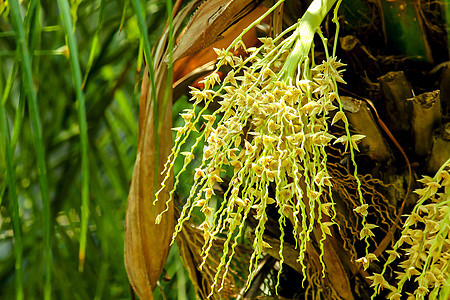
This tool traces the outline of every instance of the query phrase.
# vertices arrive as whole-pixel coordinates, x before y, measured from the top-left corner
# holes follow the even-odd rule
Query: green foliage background
[[[137,149],[139,93],[143,67],[143,30],[139,28],[135,12],[137,0],[129,1],[30,0],[22,1],[0,1],[0,124],[0,299],[41,299],[50,297],[56,299],[125,299],[131,296],[123,261],[124,223],[127,197]],[[189,299],[193,297],[193,287],[186,286],[188,278],[177,253],[177,249],[173,247],[166,269],[172,280],[160,286],[168,299]],[[158,0],[144,1],[140,2],[148,27],[150,47],[154,45],[162,31],[167,18],[166,1]],[[86,259],[83,267],[79,262],[79,247],[86,236]],[[14,4],[20,8],[19,22],[23,24],[25,38],[21,40],[20,25],[15,18]],[[26,72],[32,75],[32,89],[27,90]],[[28,49],[29,67],[24,58],[27,54]],[[156,290],[157,298],[161,298],[161,292]],[[39,154],[40,148],[44,155],[41,160]],[[33,109],[34,94],[37,106]],[[19,47],[24,40],[26,47]],[[85,223],[86,235],[82,232]],[[65,7],[70,14],[64,14]],[[72,41],[71,52],[68,47]],[[51,270],[49,278],[47,268]]]

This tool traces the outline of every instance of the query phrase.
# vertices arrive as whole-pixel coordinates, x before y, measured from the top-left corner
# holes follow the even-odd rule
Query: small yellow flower
[[[203,154],[204,160],[206,160],[211,159],[214,153],[214,152],[210,146],[206,146],[204,149]]]
[[[208,99],[210,95],[205,91],[202,91],[194,87],[190,87],[191,90],[190,93],[192,95],[192,99],[195,99],[195,104],[197,104]]]
[[[190,121],[193,117],[194,116],[193,112],[189,112],[191,113],[184,113],[179,115],[184,119],[184,120],[186,124],[190,122]]]
[[[247,203],[240,198],[238,197],[234,197],[233,200],[234,203],[240,207],[244,207],[244,209],[247,205]]]
[[[206,200],[205,199],[201,199],[197,201],[194,203],[194,206],[201,207],[205,205],[206,204]]]
[[[180,154],[184,156],[185,156],[184,164],[186,165],[190,163],[194,158],[194,155],[190,152],[181,152]]]
[[[265,169],[267,170],[264,171],[266,171],[265,173],[266,177],[269,182],[273,182],[274,181],[277,174],[277,171],[273,171]]]
[[[274,133],[279,129],[280,129],[281,126],[277,124],[271,119],[270,119],[267,125],[268,130],[270,133]]]
[[[391,300],[401,300],[401,294],[396,291],[391,292],[388,296],[388,299]]]
[[[368,214],[368,210],[367,212],[368,206],[368,204],[363,204],[354,209],[355,212],[363,216],[364,217],[366,217]]]
[[[213,211],[213,209],[212,208],[207,206],[203,206],[201,210],[203,213],[207,218],[210,217]]]
[[[199,168],[196,168],[195,171],[194,176],[194,180],[196,180],[200,178],[205,176],[205,174],[203,170]]]
[[[223,182],[222,178],[215,174],[213,174],[210,179],[209,181],[210,181],[211,186],[215,184],[214,183],[218,182],[220,182],[218,183]]]
[[[371,287],[373,287],[377,290],[379,291],[382,288],[389,288],[390,286],[389,284],[383,276],[383,275],[376,273],[372,273],[375,275],[371,276],[367,276],[368,279],[373,281]]]
[[[396,259],[400,257],[400,255],[397,251],[393,250],[386,250],[386,251],[389,255],[388,259],[387,260],[387,264],[389,264],[395,260]]]
[[[262,174],[264,170],[264,168],[257,164],[253,163],[252,165],[252,169],[259,178]]]
[[[216,118],[216,116],[214,115],[202,115],[203,118],[208,121],[208,123],[212,125],[214,122]]]
[[[212,188],[206,188],[205,191],[205,197],[206,199],[210,199],[213,194],[214,196],[214,192]]]
[[[245,146],[246,152],[245,150],[245,155],[248,156],[252,155],[252,154],[257,151],[256,150],[257,148],[249,143],[246,139],[245,142]]]
[[[176,127],[171,129],[174,131],[176,131],[176,140],[177,140],[186,132],[188,128],[186,127]]]
[[[315,114],[319,111],[320,106],[317,102],[313,101],[311,101],[301,107],[300,110],[302,112],[306,114],[314,115]]]
[[[236,173],[242,169],[243,167],[243,166],[242,162],[241,162],[237,160],[234,160],[230,162],[230,165],[234,167],[234,173]]]
[[[269,146],[273,147],[273,143],[277,141],[277,138],[273,137],[275,136],[264,135],[263,138],[263,143],[264,147],[269,147]]]
[[[342,111],[338,111],[340,112],[337,112],[333,118],[331,125],[333,125],[340,120],[342,120],[345,124],[349,124],[348,123],[347,117],[346,117],[344,112]]]
[[[211,227],[210,223],[207,221],[205,221],[201,223],[198,227],[199,229],[203,229],[205,231],[209,230]]]
[[[363,228],[360,233],[360,238],[361,240],[367,237],[372,237],[376,235],[370,230],[379,226],[372,224],[366,224]]]

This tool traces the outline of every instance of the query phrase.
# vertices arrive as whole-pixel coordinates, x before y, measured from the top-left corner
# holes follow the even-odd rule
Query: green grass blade
[[[41,35],[42,29],[40,15],[41,7],[38,2],[40,0],[32,0],[30,3],[30,7],[33,12],[33,18],[25,18],[25,24],[26,28],[29,28],[28,36],[30,52],[35,50],[33,49],[40,49],[41,45]],[[40,58],[39,56],[35,57],[32,56],[33,74],[39,74]],[[27,25],[27,22],[30,22],[30,25]]]
[[[20,8],[18,0],[9,0],[10,8],[10,12],[11,20],[15,29],[16,33],[15,37],[18,48],[18,53],[21,60],[21,71],[25,90],[29,105],[30,117],[34,133],[33,140],[36,150],[39,183],[41,192],[44,227],[43,231],[44,241],[44,250],[45,254],[44,258],[45,270],[44,299],[51,299],[51,276],[52,254],[50,235],[50,205],[48,188],[47,173],[45,158],[45,151],[43,143],[42,132],[39,112],[37,104],[37,99],[35,91],[33,87],[33,81],[31,61],[25,35],[25,31],[20,12]]]
[[[10,143],[11,152],[14,153],[16,149],[21,131],[23,123],[25,110],[25,95],[24,88],[22,85],[21,92],[19,98],[19,102],[17,110],[15,112],[13,130],[12,137]],[[19,57],[16,50],[10,53],[14,53],[15,58],[11,72],[4,86],[4,90],[1,91],[2,96],[0,105],[5,106],[6,102],[7,102],[16,79],[19,63]],[[24,19],[25,28],[29,28],[33,13],[32,13],[36,7],[36,0],[33,0],[30,4],[28,8],[28,12]],[[2,187],[0,190],[0,205],[3,197],[3,193],[6,187],[6,183],[2,183]],[[13,33],[11,36],[15,35],[14,31],[10,31]]]
[[[137,72],[140,73],[142,69],[143,61],[143,56],[141,55],[143,52],[144,44],[142,36],[139,40],[140,41],[139,44],[138,55],[136,67]]]
[[[124,7],[123,5],[122,15],[119,27],[119,33],[121,32],[125,23],[127,8],[128,10],[129,1],[124,1]]]
[[[22,91],[19,98],[19,104],[15,114],[13,132],[11,140],[11,148],[13,152],[14,152],[17,146],[21,132],[25,114],[25,97],[23,91]]]
[[[23,278],[22,261],[23,251],[21,227],[21,221],[19,211],[19,202],[16,190],[16,175],[13,163],[13,151],[11,147],[9,136],[9,131],[6,116],[4,105],[0,104],[0,137],[4,146],[7,173],[8,189],[8,194],[12,213],[11,213],[13,225],[14,239],[15,269],[15,281],[16,299],[20,300],[24,299],[23,286]],[[14,74],[14,69],[11,73]]]
[[[103,261],[100,267],[100,269],[98,277],[98,283],[97,288],[95,294],[94,300],[101,300],[103,292],[105,288],[107,281],[107,275],[109,264],[108,262],[104,261]]]
[[[3,31],[5,32],[0,32],[0,38],[14,36],[15,34],[15,32],[13,31]]]
[[[30,49],[34,49],[33,45],[36,41],[36,33],[40,33],[39,18],[35,17],[35,15],[39,15],[39,6],[36,0],[32,0],[29,4],[27,10],[27,14],[24,20],[25,27],[29,32],[25,34],[29,37],[30,45]],[[19,139],[22,128],[24,118],[25,110],[25,91],[23,86],[19,98],[19,104],[17,109],[15,115],[12,138],[11,139],[11,148],[13,153],[15,152]],[[11,91],[12,86],[17,73],[17,70],[20,62],[16,59],[14,62],[13,68],[9,78],[6,84],[5,92],[2,97],[2,104],[6,103]],[[35,60],[35,73],[38,73],[37,68],[39,62]],[[31,55],[30,60],[31,64],[33,58]]]
[[[100,34],[103,24],[105,7],[106,5],[106,1],[102,0],[100,6],[99,17],[95,34],[93,38],[92,44],[89,56],[89,58],[84,77],[82,84],[82,88],[84,89],[88,76],[94,61],[95,55],[98,49],[98,45],[100,36]]]
[[[115,153],[117,164],[116,168],[118,168],[119,172],[123,174],[123,178],[125,174],[125,169],[128,164],[126,161],[127,156],[126,154],[127,150],[124,146],[123,139],[120,135],[120,131],[119,126],[120,121],[117,119],[121,118],[119,116],[115,117],[113,112],[107,110],[106,115],[106,125],[109,129],[110,135],[111,145]]]
[[[172,93],[171,93],[173,81],[173,53],[174,43],[173,24],[173,20],[172,11],[173,9],[171,0],[166,0],[166,4],[168,20],[169,25],[168,40],[168,70],[163,104],[162,108],[162,112],[165,112],[167,104],[169,97]],[[163,122],[164,120],[160,120],[158,128],[158,134]],[[172,99],[169,100],[172,101]]]
[[[80,237],[79,260],[79,271],[82,272],[84,267],[86,244],[88,226],[89,210],[89,171],[88,148],[88,141],[87,128],[86,113],[84,95],[82,89],[82,79],[78,56],[78,51],[77,42],[73,30],[69,3],[65,0],[56,0],[61,13],[61,17],[70,53],[70,62],[78,104],[77,108],[80,130],[81,156],[81,170],[82,174],[81,193],[82,200],[81,207],[81,228]]]
[[[120,111],[125,121],[124,123],[129,131],[131,137],[137,139],[138,133],[138,124],[137,124],[135,115],[133,113],[132,107],[130,102],[128,101],[126,96],[122,90],[117,90],[115,93],[115,98],[120,108]]]
[[[154,108],[156,120],[158,115],[157,112],[157,108],[156,101],[157,101],[155,84],[154,71],[153,61],[151,53],[151,48],[148,36],[148,32],[140,0],[131,0],[136,16],[141,35],[143,39],[144,47],[144,54],[146,61],[148,65],[151,89],[152,93],[152,97],[154,102]]]
[[[19,104],[17,109],[15,113],[14,121],[12,138],[11,139],[10,146],[12,153],[14,153],[18,142],[23,123],[24,118],[25,106],[25,100],[23,88],[19,98]],[[19,65],[19,62],[17,58],[15,61],[9,77],[8,77],[2,97],[1,101],[1,105],[5,105],[11,92],[12,87],[17,74],[17,70]],[[1,203],[1,197],[0,199],[0,205]]]
[[[14,83],[15,75],[16,77],[18,67],[18,63],[17,58],[15,61],[9,77],[8,78],[5,85],[5,90],[4,88],[1,100],[1,105],[3,105],[4,106],[10,94],[12,87]]]
[[[106,153],[99,148],[96,151],[95,156],[99,163],[104,169],[103,171],[107,177],[112,189],[114,190],[116,194],[126,199],[128,190],[126,190],[121,182],[121,180],[116,168],[114,168],[114,162],[109,158],[108,153]]]
[[[155,81],[154,74],[154,66],[151,53],[151,49],[149,40],[148,35],[148,31],[146,25],[144,16],[143,11],[140,0],[131,0],[137,19],[141,35],[143,39],[144,47],[144,54],[146,62],[148,66],[150,82],[150,86],[153,104],[154,129],[157,130],[159,126],[158,101],[156,91]],[[159,134],[155,134],[155,144],[154,148],[155,156],[155,163],[154,161],[155,169],[155,174],[159,174]],[[157,186],[158,176],[155,176],[155,187]]]

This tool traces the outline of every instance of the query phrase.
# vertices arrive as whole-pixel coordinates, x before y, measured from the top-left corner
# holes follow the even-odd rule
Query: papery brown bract
[[[142,87],[139,122],[139,134],[138,151],[128,201],[125,236],[125,264],[130,281],[134,290],[141,299],[153,299],[153,290],[158,280],[168,255],[174,226],[173,203],[170,201],[167,217],[162,219],[160,224],[155,224],[156,216],[165,209],[165,201],[160,201],[154,207],[152,203],[156,191],[155,172],[156,155],[155,146],[155,135],[159,134],[159,170],[163,170],[165,159],[170,153],[172,142],[171,126],[172,120],[172,100],[168,100],[164,113],[159,116],[163,118],[160,134],[154,128],[153,106],[149,98],[149,89],[146,75]],[[161,80],[165,77],[166,72],[158,77],[160,85],[165,83]],[[168,193],[162,193],[160,197],[164,199],[168,197]],[[161,178],[159,174],[157,184],[161,184]],[[162,95],[159,99],[164,99],[163,91],[159,90]],[[172,182],[168,182],[168,189],[172,186]]]

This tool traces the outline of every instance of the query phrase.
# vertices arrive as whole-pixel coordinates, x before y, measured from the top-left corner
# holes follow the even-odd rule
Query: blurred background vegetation
[[[55,299],[130,299],[130,289],[123,262],[124,222],[128,192],[137,149],[139,93],[144,65],[142,51],[143,42],[132,1],[101,1],[59,0],[0,1],[0,124],[0,299],[42,299],[51,295]],[[174,246],[167,262],[165,276],[172,279],[156,289],[157,299],[162,298],[160,289],[168,299],[193,299],[193,288],[188,285],[188,277]],[[155,44],[164,27],[167,18],[166,1],[158,0],[140,2],[145,17],[151,46]],[[83,236],[87,236],[84,264],[82,259],[83,247]],[[70,42],[77,45],[78,51],[69,52]],[[33,82],[27,82],[27,71],[31,76]],[[80,115],[84,104],[86,116]],[[87,233],[83,233],[84,222]],[[69,53],[73,54],[71,62]]]

